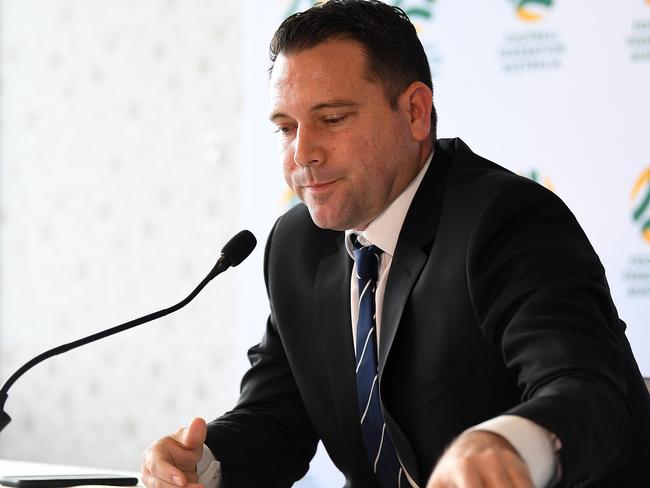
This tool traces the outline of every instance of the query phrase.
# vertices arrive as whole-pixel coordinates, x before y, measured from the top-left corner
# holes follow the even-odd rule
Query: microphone
[[[212,279],[230,267],[235,267],[251,254],[256,245],[256,240],[253,234],[247,230],[243,230],[231,238],[221,250],[221,255],[213,268],[198,286],[184,299],[175,305],[144,316],[86,337],[51,349],[28,361],[7,380],[0,390],[0,432],[9,424],[11,418],[4,410],[4,405],[7,399],[7,392],[17,379],[30,369],[39,363],[51,357],[132,328],[159,318],[174,312],[188,304]]]

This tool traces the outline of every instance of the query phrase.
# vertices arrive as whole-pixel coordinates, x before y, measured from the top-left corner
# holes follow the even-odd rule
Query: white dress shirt
[[[348,252],[353,259],[353,246],[349,236],[355,233],[362,246],[373,244],[382,250],[378,274],[378,280],[375,294],[376,310],[376,328],[378,341],[381,333],[381,315],[387,278],[401,228],[416,192],[432,160],[432,152],[420,172],[398,197],[362,231],[349,230],[345,232],[345,244]],[[528,467],[531,477],[536,488],[545,488],[554,477],[557,470],[555,454],[560,446],[556,437],[541,426],[525,418],[512,415],[501,415],[466,430],[486,430],[502,436],[514,447]],[[222,482],[219,463],[208,448],[204,446],[203,458],[197,467],[200,482],[207,488],[221,488]],[[356,340],[356,324],[358,316],[358,285],[353,268],[350,283],[351,313],[351,322],[354,344]],[[413,488],[419,487],[409,476],[409,482]]]

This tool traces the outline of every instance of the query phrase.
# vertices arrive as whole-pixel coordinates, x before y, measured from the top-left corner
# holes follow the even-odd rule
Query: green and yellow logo
[[[650,166],[644,170],[636,181],[632,189],[631,198],[634,208],[632,217],[635,222],[641,226],[641,232],[644,240],[650,244]]]
[[[516,7],[516,13],[520,19],[526,22],[533,22],[541,20],[548,9],[552,8],[553,0],[510,0]]]

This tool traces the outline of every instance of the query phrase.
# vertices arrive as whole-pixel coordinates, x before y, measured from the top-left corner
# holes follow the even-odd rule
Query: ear
[[[410,125],[410,130],[414,138],[419,141],[423,141],[430,136],[431,126],[432,97],[432,92],[430,88],[420,81],[416,81],[407,87],[400,97],[400,105],[408,113]]]

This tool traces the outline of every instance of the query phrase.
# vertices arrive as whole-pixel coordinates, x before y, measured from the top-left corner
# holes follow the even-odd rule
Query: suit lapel
[[[401,230],[389,272],[384,299],[382,317],[378,361],[378,368],[381,376],[397,331],[404,308],[419,275],[428,258],[437,230],[442,204],[446,179],[453,154],[453,149],[447,140],[436,144],[434,156],[412,202]]]
[[[404,307],[419,274],[426,261],[427,256],[420,248],[410,242],[406,242],[401,245],[401,256],[396,252],[389,272],[389,276],[386,288],[382,314],[381,330],[378,357],[378,369],[381,377],[391,347],[393,343]]]

